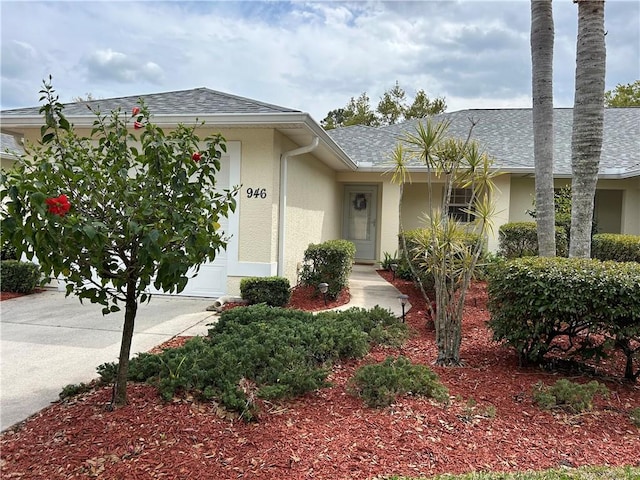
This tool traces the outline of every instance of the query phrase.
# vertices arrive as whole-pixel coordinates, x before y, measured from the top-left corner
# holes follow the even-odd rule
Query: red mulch
[[[345,383],[359,365],[400,354],[431,365],[436,357],[433,328],[426,326],[424,305],[409,282],[394,281],[395,286],[409,295],[414,308],[407,314],[407,321],[417,333],[402,349],[375,348],[364,360],[334,367],[330,379],[335,385],[288,402],[266,405],[258,423],[247,424],[224,416],[214,403],[200,404],[184,398],[165,404],[152,386],[131,384],[129,392],[130,405],[111,412],[104,410],[112,391],[104,387],[66,403],[57,403],[0,437],[2,478],[57,479],[83,478],[130,479],[250,478],[255,479],[368,479],[387,474],[416,476],[489,470],[509,471],[536,470],[561,466],[602,465],[640,465],[640,429],[629,422],[629,410],[640,406],[640,387],[609,377],[598,377],[612,392],[607,399],[598,398],[592,411],[577,415],[542,410],[532,403],[531,388],[537,382],[553,383],[564,375],[519,367],[514,352],[492,342],[485,323],[488,318],[485,284],[474,284],[467,301],[463,327],[462,356],[467,366],[456,368],[432,367],[449,390],[453,400],[447,408],[422,398],[404,397],[387,409],[370,409],[345,392]],[[570,380],[583,382],[593,378],[574,375]],[[621,374],[620,365],[616,365],[615,375]]]
[[[30,295],[43,292],[46,290],[42,289],[37,289],[32,292],[28,293],[4,292],[0,292],[0,301],[9,300],[15,298],[21,297],[26,295]]]

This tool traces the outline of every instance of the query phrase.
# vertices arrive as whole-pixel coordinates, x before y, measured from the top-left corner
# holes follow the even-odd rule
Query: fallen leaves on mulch
[[[330,377],[334,385],[288,402],[267,403],[258,423],[249,424],[223,417],[215,404],[179,399],[165,404],[152,386],[131,384],[129,392],[130,405],[111,412],[104,410],[112,392],[107,387],[49,407],[16,428],[1,434],[1,478],[58,479],[89,478],[117,479],[156,478],[179,479],[199,478],[306,479],[369,479],[386,474],[418,476],[484,470],[517,471],[564,466],[599,465],[640,465],[640,429],[631,423],[628,411],[640,406],[640,387],[606,375],[596,379],[606,384],[611,393],[608,399],[597,398],[593,411],[576,415],[541,410],[532,403],[531,388],[538,380],[550,384],[563,376],[557,373],[519,368],[514,352],[493,342],[487,329],[486,288],[481,282],[473,286],[467,299],[463,327],[462,356],[467,366],[456,368],[432,367],[451,393],[451,404],[444,407],[424,398],[404,397],[387,409],[370,409],[346,393],[345,384],[359,365],[383,360],[388,355],[405,355],[414,361],[431,365],[436,356],[433,331],[425,313],[426,305],[408,282],[396,279],[393,283],[409,296],[413,307],[406,319],[417,334],[400,349],[376,348],[364,360],[335,366]],[[590,381],[591,377],[571,376],[572,381]]]

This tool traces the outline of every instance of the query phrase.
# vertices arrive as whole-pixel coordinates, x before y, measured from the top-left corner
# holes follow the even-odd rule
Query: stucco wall
[[[0,157],[0,170],[7,171],[11,169],[15,162],[13,159],[9,158],[2,157],[1,159]]]
[[[626,179],[622,180],[608,179],[598,181],[596,193],[595,209],[594,213],[601,232],[622,233],[640,235],[640,179]],[[509,210],[509,221],[533,221],[532,217],[526,213],[527,209],[532,209],[535,196],[535,180],[531,177],[513,177],[511,184],[511,202]],[[554,183],[556,188],[571,184],[570,179],[557,179]]]
[[[311,243],[320,243],[324,241],[341,238],[341,227],[342,189],[336,181],[335,172],[318,160],[311,153],[289,158],[288,163],[286,231],[285,244],[285,257],[284,274],[294,286],[297,280],[297,267],[304,259],[304,252]],[[283,147],[289,150],[298,147],[288,142],[283,142]]]

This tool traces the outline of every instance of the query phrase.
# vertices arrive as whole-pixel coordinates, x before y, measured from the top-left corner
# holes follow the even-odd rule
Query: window
[[[470,188],[463,189],[459,188],[453,188],[451,194],[449,208],[449,216],[454,219],[466,223],[473,222],[476,217],[467,211],[471,209],[472,191]]]

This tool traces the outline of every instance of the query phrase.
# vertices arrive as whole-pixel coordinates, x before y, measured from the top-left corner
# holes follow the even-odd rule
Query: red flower
[[[47,198],[45,201],[48,207],[48,211],[52,214],[57,215],[63,217],[70,209],[71,205],[66,195],[63,194],[58,197],[52,198]]]
[[[200,152],[195,152],[194,154],[193,152],[192,159],[193,161],[198,162],[200,161],[202,156]]]
[[[137,116],[140,112],[140,108],[136,106],[137,107],[133,107],[132,112],[132,116]]]
[[[137,121],[135,121],[134,124],[134,129],[138,130],[139,129],[143,128],[143,124]]]

